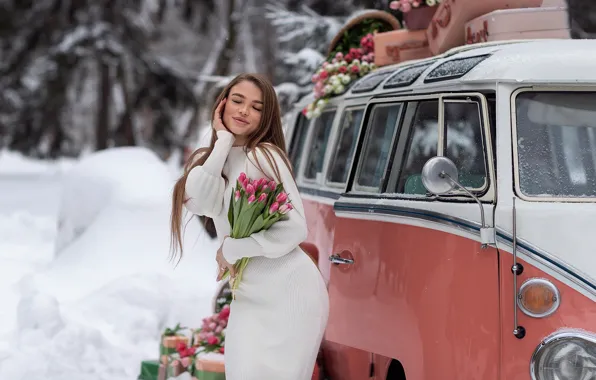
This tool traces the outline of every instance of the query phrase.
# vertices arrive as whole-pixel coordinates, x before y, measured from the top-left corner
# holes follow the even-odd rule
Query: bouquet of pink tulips
[[[252,234],[260,231],[269,229],[274,223],[284,218],[293,207],[282,184],[278,184],[274,181],[263,178],[252,180],[248,178],[245,173],[241,173],[237,180],[236,186],[231,198],[228,213],[228,217],[231,232],[229,237],[237,239],[248,237]],[[241,280],[243,270],[249,262],[249,258],[243,258],[235,264],[236,275],[231,281],[232,293],[236,290]],[[230,275],[227,269],[223,276],[224,279]]]

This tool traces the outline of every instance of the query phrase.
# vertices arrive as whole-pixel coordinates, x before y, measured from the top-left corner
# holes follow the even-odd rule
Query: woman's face
[[[249,81],[244,80],[231,88],[226,102],[223,114],[223,121],[225,125],[237,138],[245,137],[249,135],[259,127],[261,119],[261,114],[263,109],[262,92],[256,85]]]

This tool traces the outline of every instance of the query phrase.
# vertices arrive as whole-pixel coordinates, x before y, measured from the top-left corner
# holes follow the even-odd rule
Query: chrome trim
[[[540,278],[530,278],[525,281],[520,287],[519,291],[517,294],[517,304],[519,308],[525,314],[531,317],[536,318],[543,318],[547,317],[551,315],[557,311],[559,307],[561,302],[561,298],[560,293],[558,289],[553,283],[546,279]],[[521,301],[522,299],[522,294],[526,287],[536,284],[540,284],[545,286],[549,288],[553,293],[555,298],[553,307],[545,313],[540,314],[531,312],[524,307]]]
[[[531,357],[530,364],[530,373],[532,380],[545,380],[538,378],[535,368],[537,363],[536,362],[536,358],[545,347],[552,343],[560,340],[569,339],[575,338],[583,340],[596,345],[596,335],[582,331],[572,330],[568,330],[566,331],[560,331],[550,335],[543,340],[536,348]]]
[[[369,216],[372,214],[385,215],[389,216],[398,214],[403,217],[427,221],[443,225],[469,233],[478,237],[478,241],[480,241],[480,224],[472,220],[455,217],[447,214],[421,209],[411,208],[400,206],[383,206],[371,204],[336,201],[334,205],[335,212],[350,214],[365,214]],[[528,257],[563,277],[577,287],[596,297],[596,281],[591,277],[574,267],[565,263],[558,258],[529,242],[523,239],[516,238],[517,252],[521,252]],[[511,233],[501,228],[496,227],[496,233],[497,249],[502,249],[499,244],[507,247],[512,248],[513,244],[513,237]],[[361,208],[359,210],[349,210],[349,206]],[[381,210],[383,207],[394,212],[385,212]]]
[[[585,203],[596,203],[596,197],[581,198],[577,197],[528,196],[521,191],[520,183],[519,166],[517,135],[517,127],[516,106],[515,102],[517,97],[520,93],[527,92],[596,92],[596,85],[585,85],[571,86],[533,85],[529,85],[518,88],[511,93],[510,104],[511,141],[513,156],[514,189],[517,196],[524,201],[533,202],[562,202]]]
[[[570,265],[565,263],[556,257],[526,240],[517,238],[517,252],[520,252],[538,262],[542,265],[554,271],[558,274],[578,287],[591,294],[596,297],[596,283],[594,279]],[[510,233],[497,227],[497,243],[512,248],[512,237]]]
[[[517,262],[517,220],[516,203],[516,199],[517,198],[513,197],[512,212],[512,228],[513,232],[512,237],[512,245],[513,265],[511,270],[513,277],[513,302],[514,306],[513,310],[514,326],[513,332],[514,336],[518,337],[522,328],[518,325],[517,310],[518,303],[517,300],[517,296],[518,292],[517,287],[517,276],[521,274],[520,267]]]

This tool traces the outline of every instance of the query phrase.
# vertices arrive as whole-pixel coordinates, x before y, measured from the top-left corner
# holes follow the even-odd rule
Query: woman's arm
[[[279,153],[272,149],[264,148],[257,148],[256,157],[266,176],[276,181],[281,181],[294,208],[289,211],[285,220],[281,220],[273,224],[269,229],[255,233],[248,237],[240,239],[226,238],[222,247],[223,256],[231,264],[244,257],[263,256],[269,258],[277,258],[289,253],[307,238],[308,231],[301,199],[294,179]],[[276,178],[275,171],[266,158],[263,149],[267,149],[277,166],[280,178]]]
[[[234,141],[234,135],[227,131],[217,131],[217,138],[213,150],[203,165],[194,167],[188,175],[185,188],[187,201],[185,203],[185,207],[194,214],[205,216],[212,218],[220,214],[223,208],[224,195],[226,186],[225,181],[222,176],[222,171],[225,163]]]

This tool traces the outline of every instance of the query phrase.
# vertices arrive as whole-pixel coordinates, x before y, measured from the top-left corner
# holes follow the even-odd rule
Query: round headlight
[[[555,285],[546,279],[536,278],[532,278],[525,281],[519,289],[517,302],[519,307],[526,315],[537,318],[542,318],[552,315],[558,308],[560,304],[560,294]]]
[[[537,348],[532,356],[531,365],[531,375],[533,380],[583,380],[596,379],[596,336],[582,332],[569,331],[555,334],[545,339]]]

